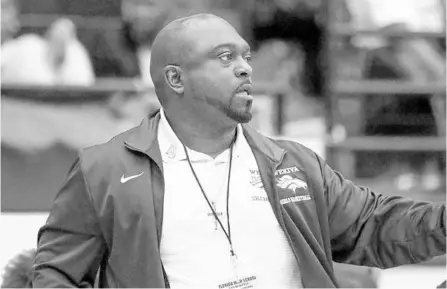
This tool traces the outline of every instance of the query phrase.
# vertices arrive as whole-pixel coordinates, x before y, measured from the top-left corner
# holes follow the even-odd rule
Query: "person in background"
[[[322,60],[323,36],[323,28],[317,19],[317,11],[322,10],[321,5],[321,1],[307,0],[294,1],[288,0],[276,0],[272,1],[260,0],[254,0],[255,4],[249,15],[252,19],[250,24],[252,31],[252,41],[255,48],[260,46],[270,40],[275,39],[280,39],[288,42],[299,48],[303,52],[304,70],[299,76],[306,94],[316,97],[321,97],[324,83],[324,77],[321,65]]]
[[[2,42],[2,54],[1,63],[2,83],[24,84],[35,85],[78,85],[87,86],[94,83],[95,78],[90,58],[87,51],[77,38],[76,33],[76,28],[72,21],[66,18],[60,18],[51,24],[44,36],[33,34],[25,34],[13,39],[9,39]]]
[[[117,30],[110,30],[104,33],[99,33],[95,43],[90,44],[89,51],[92,56],[95,73],[97,77],[105,77],[110,78],[114,77],[131,78],[140,80],[147,85],[152,86],[152,82],[148,69],[151,57],[151,46],[156,34],[161,28],[167,16],[167,1],[157,0],[129,0],[121,2],[121,16],[122,18],[121,29]]]

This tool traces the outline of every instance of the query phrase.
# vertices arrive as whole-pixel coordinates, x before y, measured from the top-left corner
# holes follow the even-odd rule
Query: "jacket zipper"
[[[295,249],[294,247],[290,236],[285,225],[282,213],[281,206],[278,194],[275,193],[275,200],[276,206],[275,206],[278,213],[277,216],[278,216],[278,220],[291,248],[297,262],[298,269],[300,273],[301,283],[303,287],[305,286],[301,275],[301,264]],[[285,156],[284,152],[280,160],[275,165],[273,174],[274,174],[282,162]],[[274,185],[273,188],[275,188]]]
[[[143,154],[147,156],[148,157],[150,162],[154,162],[156,166],[156,168],[160,170],[161,175],[163,175],[163,170],[147,153],[128,144],[125,145],[130,149]],[[161,267],[162,271],[165,285],[165,288],[170,288],[170,285],[169,280],[162,261],[160,257]],[[158,240],[158,246],[160,249],[161,238],[161,234],[162,226],[159,228],[160,232]],[[163,189],[164,190],[165,185],[163,179],[162,183]],[[148,165],[151,166],[151,164]],[[151,168],[148,169],[151,170]],[[152,177],[152,172],[151,175]]]

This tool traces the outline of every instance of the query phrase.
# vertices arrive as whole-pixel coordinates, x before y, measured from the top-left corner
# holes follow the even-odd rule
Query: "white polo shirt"
[[[256,161],[243,133],[242,127],[238,125],[237,138],[234,145],[229,196],[229,215],[233,247],[237,256],[237,266],[232,262],[228,240],[212,213],[189,166],[183,146],[171,128],[162,109],[158,132],[158,139],[163,161],[165,188],[161,245],[161,256],[170,284],[171,288],[232,288],[303,288],[296,260],[288,242],[273,212],[265,191],[262,186]],[[226,194],[230,152],[229,148],[215,158],[192,150],[187,149],[194,170],[209,200],[214,206],[223,226],[227,230]]]

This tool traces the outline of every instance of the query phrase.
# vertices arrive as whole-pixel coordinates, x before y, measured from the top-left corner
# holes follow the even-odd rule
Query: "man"
[[[312,151],[294,142],[272,140],[252,130],[245,123],[250,121],[252,104],[250,54],[249,46],[225,20],[209,14],[199,14],[173,21],[160,31],[154,42],[150,70],[162,109],[148,116],[141,125],[114,138],[107,143],[82,150],[56,198],[48,220],[39,232],[33,286],[38,287],[92,286],[99,268],[99,286],[105,287],[255,288],[338,287],[331,261],[386,268],[423,261],[445,253],[446,238],[445,223],[445,205],[412,201],[396,197],[386,197],[355,185],[330,168]]]

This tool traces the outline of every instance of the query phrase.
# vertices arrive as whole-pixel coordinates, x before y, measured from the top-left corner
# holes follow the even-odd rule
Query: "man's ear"
[[[173,65],[167,65],[164,69],[164,71],[165,79],[167,83],[177,94],[181,95],[184,93],[183,72],[181,68],[177,66]]]

